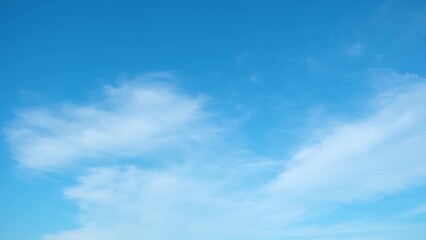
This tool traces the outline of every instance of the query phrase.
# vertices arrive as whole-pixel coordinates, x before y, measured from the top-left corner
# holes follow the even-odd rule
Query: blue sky
[[[36,240],[196,239],[255,240],[298,239],[383,239],[426,239],[426,44],[426,5],[424,1],[90,1],[6,1],[0,1],[0,172],[0,239]]]

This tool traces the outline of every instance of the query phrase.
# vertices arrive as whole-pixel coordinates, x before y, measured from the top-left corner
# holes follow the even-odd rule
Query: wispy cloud
[[[81,161],[101,159],[117,159],[136,156],[152,151],[177,147],[183,147],[187,142],[200,141],[210,136],[214,130],[205,124],[206,112],[202,111],[204,98],[187,96],[179,93],[167,84],[156,84],[152,81],[172,77],[165,73],[157,73],[143,76],[137,80],[123,83],[116,87],[110,86],[104,86],[101,100],[84,104],[61,104],[56,107],[50,108],[27,109],[19,112],[18,116],[6,131],[7,136],[16,159],[22,167],[35,170],[47,171],[74,165]]]
[[[421,82],[401,85],[380,93],[372,102],[371,108],[375,109],[371,114],[356,121],[342,123],[329,129],[316,143],[301,146],[299,151],[294,155],[281,175],[266,188],[275,194],[283,194],[286,198],[305,199],[311,201],[345,201],[366,200],[399,191],[419,183],[424,183],[426,179],[426,165],[424,161],[426,154],[426,150],[423,145],[426,140],[426,108],[421,103],[426,97],[426,84],[423,78]],[[405,78],[410,75],[399,75],[401,79]]]
[[[84,166],[76,184],[64,189],[64,196],[79,205],[81,228],[45,235],[43,240],[100,239],[107,240],[130,239],[330,239],[337,236],[341,239],[375,239],[388,230],[385,223],[375,224],[367,220],[325,225],[302,225],[303,221],[334,214],[330,206],[338,207],[348,203],[380,198],[426,182],[426,171],[424,142],[426,142],[426,108],[422,103],[426,96],[426,80],[414,75],[383,71],[373,74],[374,78],[392,79],[398,83],[377,92],[363,116],[322,129],[322,134],[299,146],[297,152],[288,159],[276,160],[239,153],[238,146],[211,147],[208,142],[201,146],[199,142],[209,138],[216,130],[227,126],[213,126],[201,98],[188,96],[166,85],[156,84],[124,83],[116,87],[106,86],[102,100],[80,105],[62,105],[56,108],[23,110],[7,131],[17,161],[24,167],[35,170],[60,169],[73,164]],[[146,152],[159,152],[183,147],[190,152],[202,152],[174,162],[179,152],[162,157],[162,161],[175,163],[156,168],[149,168],[137,161],[130,163],[124,160],[129,156],[144,160]],[[113,164],[107,160],[111,158],[115,159]]]

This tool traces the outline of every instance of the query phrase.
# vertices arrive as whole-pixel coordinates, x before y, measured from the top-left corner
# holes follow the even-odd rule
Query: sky
[[[426,238],[426,1],[408,0],[332,1],[168,1],[164,0],[152,1],[47,1],[1,0],[0,6],[0,239],[27,240],[122,240],[218,240],[329,240],[418,240]]]

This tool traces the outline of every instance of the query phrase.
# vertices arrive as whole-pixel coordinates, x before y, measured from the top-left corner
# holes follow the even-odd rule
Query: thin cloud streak
[[[287,167],[276,180],[269,184],[266,188],[272,194],[280,194],[297,199],[313,201],[350,201],[367,200],[400,191],[425,182],[426,178],[426,150],[423,145],[426,140],[426,108],[421,103],[426,97],[426,84],[422,78],[422,82],[393,88],[382,93],[373,100],[375,110],[371,115],[357,121],[343,123],[329,130],[317,143],[301,146],[299,151],[290,160]]]

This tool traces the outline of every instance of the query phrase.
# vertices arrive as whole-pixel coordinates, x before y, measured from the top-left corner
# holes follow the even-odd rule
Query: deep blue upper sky
[[[191,1],[178,2],[168,1],[74,1],[70,2],[44,1],[40,2],[22,1],[1,1],[1,78],[11,93],[24,89],[43,91],[47,89],[57,89],[72,95],[92,89],[100,79],[111,79],[123,74],[135,75],[146,71],[170,70],[202,80],[218,72],[229,81],[249,71],[263,73],[273,87],[284,88],[285,79],[298,77],[297,81],[321,82],[318,87],[327,86],[328,79],[307,76],[297,60],[304,57],[312,57],[325,62],[328,71],[361,70],[367,66],[392,67],[404,72],[422,73],[424,64],[422,33],[415,26],[416,17],[413,9],[422,14],[423,1],[355,1],[351,2],[331,1],[318,2],[312,1],[213,1],[209,2]],[[342,62],[344,48],[356,42],[364,43],[366,54],[362,60]],[[254,57],[236,66],[234,57],[246,50],[252,50]],[[205,88],[223,90],[224,80],[199,84]],[[381,61],[374,62],[374,55],[385,55]],[[400,39],[407,34],[411,34],[407,39]],[[408,33],[406,28],[413,28]]]

